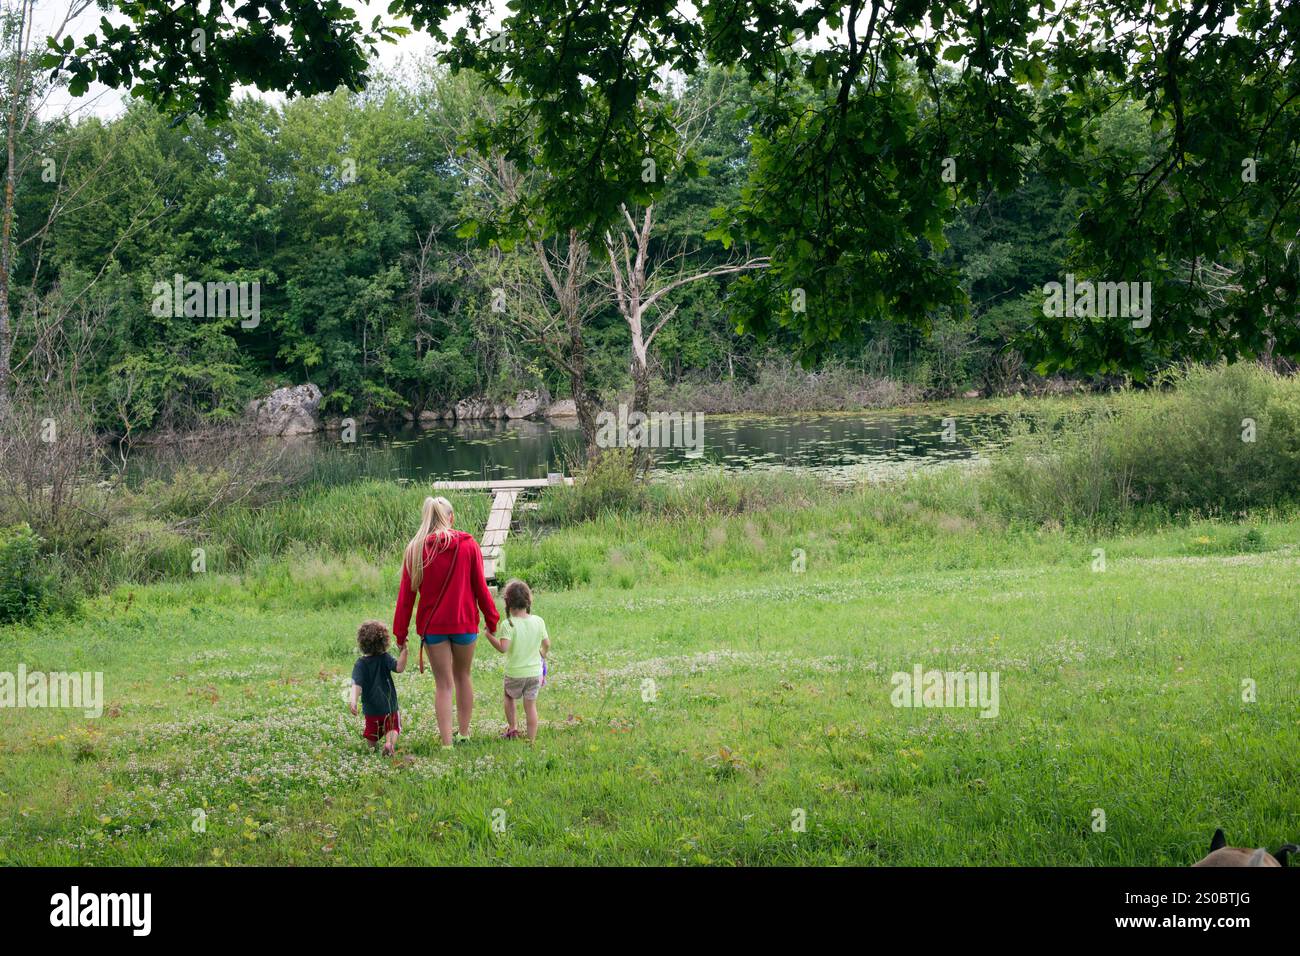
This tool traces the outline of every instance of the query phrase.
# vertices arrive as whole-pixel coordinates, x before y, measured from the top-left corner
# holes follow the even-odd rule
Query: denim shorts
[[[453,644],[462,646],[473,644],[477,638],[477,632],[472,633],[456,634],[447,634],[423,635],[422,640],[426,645],[431,646],[439,644],[445,641],[450,640]]]

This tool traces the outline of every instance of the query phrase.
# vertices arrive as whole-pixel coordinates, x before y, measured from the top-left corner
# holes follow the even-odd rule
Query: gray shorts
[[[540,691],[541,683],[541,677],[512,677],[506,676],[504,680],[504,688],[506,696],[515,700],[522,698],[526,700],[536,700]]]

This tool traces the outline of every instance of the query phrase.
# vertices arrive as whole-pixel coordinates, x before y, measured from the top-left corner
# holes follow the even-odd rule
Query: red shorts
[[[386,734],[391,731],[401,733],[400,717],[399,712],[395,711],[386,715],[366,715],[363,736],[368,741],[377,742],[381,733]]]

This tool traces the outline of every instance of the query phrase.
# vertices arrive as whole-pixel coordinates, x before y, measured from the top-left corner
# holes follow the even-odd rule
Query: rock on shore
[[[320,414],[322,392],[314,383],[277,389],[266,397],[249,403],[245,412],[259,434],[269,436],[302,435],[341,427],[341,419],[324,422]],[[498,404],[483,398],[463,399],[453,407],[423,410],[418,416],[409,410],[401,414],[406,421],[430,424],[438,422],[513,420],[547,417],[571,417],[577,414],[571,399],[552,404],[546,390],[528,390],[518,393],[511,404]],[[370,420],[368,416],[354,414],[353,420],[359,424]]]
[[[308,434],[321,430],[322,424],[319,412],[323,392],[314,384],[307,384],[277,389],[265,398],[251,401],[245,411],[259,434],[269,436],[283,436]]]

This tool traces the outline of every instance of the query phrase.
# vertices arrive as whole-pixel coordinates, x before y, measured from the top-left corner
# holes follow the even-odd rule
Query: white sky
[[[109,89],[95,83],[83,97],[73,99],[60,90],[50,97],[41,112],[45,116],[69,114],[78,116],[95,115],[107,118],[121,114],[129,97],[129,92]],[[371,64],[371,76],[377,76],[396,71],[403,62],[422,59],[435,50],[435,41],[424,32],[414,30],[394,44],[380,44],[378,59]],[[85,0],[36,0],[35,28],[40,37],[32,44],[38,49],[44,47],[44,36],[63,20],[70,5]],[[409,25],[387,13],[388,0],[347,0],[346,5],[357,12],[359,22],[368,27],[377,15],[383,23]],[[113,22],[122,22],[123,18],[113,12],[104,14],[92,4],[88,11],[75,20],[67,32],[79,41],[90,33],[100,33],[98,26],[101,17],[106,16]],[[280,102],[284,97],[274,93],[263,94],[248,87],[240,91],[258,95],[273,102]],[[690,0],[680,0],[682,15],[691,15],[695,10]],[[464,20],[463,14],[456,14],[447,25],[448,31],[457,28]],[[508,0],[492,0],[494,11],[501,11]],[[814,47],[826,39],[824,35],[811,41]],[[490,18],[494,23],[500,20],[499,12]]]
[[[108,118],[120,115],[130,98],[129,91],[109,89],[95,82],[84,96],[74,99],[61,90],[50,96],[41,112],[45,116],[72,115],[78,117],[93,115]],[[381,44],[378,59],[372,62],[371,73],[376,76],[394,71],[406,60],[418,59],[432,52],[437,44],[428,34],[414,31],[394,44]],[[33,47],[38,50],[44,49],[45,38],[63,20],[69,7],[69,0],[36,0]],[[88,34],[100,34],[99,26],[100,18],[106,16],[115,24],[125,19],[114,12],[105,14],[93,6],[74,21],[67,32],[79,42]],[[375,16],[380,16],[383,23],[410,25],[387,14],[388,0],[359,0],[346,4],[357,12],[359,21],[368,27]],[[240,91],[262,96],[271,101],[279,101],[284,98],[278,94],[262,94],[251,88]]]

